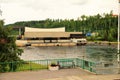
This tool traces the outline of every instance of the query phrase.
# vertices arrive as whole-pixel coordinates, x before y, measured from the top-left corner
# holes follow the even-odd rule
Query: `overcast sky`
[[[5,20],[5,24],[8,24],[13,23],[18,21],[22,21],[39,20],[44,20],[48,18],[53,19],[76,19],[82,15],[95,15],[99,13],[100,14],[106,13],[110,13],[111,10],[113,10],[113,13],[117,14],[118,12],[118,0],[0,0],[1,9],[3,13],[2,14],[2,18],[6,19]]]

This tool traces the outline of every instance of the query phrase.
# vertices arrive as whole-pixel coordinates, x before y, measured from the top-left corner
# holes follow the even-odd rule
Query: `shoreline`
[[[77,43],[71,42],[65,41],[67,42],[62,42],[54,43],[56,42],[52,43],[45,43],[37,41],[34,41],[30,43],[30,41],[24,40],[16,40],[16,44],[18,47],[22,47],[31,46],[35,47],[48,46],[77,46]],[[116,47],[117,49],[118,42],[114,42],[104,41],[88,41],[87,44],[84,45],[92,45],[90,46],[95,45],[102,45]],[[120,45],[120,44],[119,43],[119,45]],[[81,45],[80,44],[80,46],[81,46]]]

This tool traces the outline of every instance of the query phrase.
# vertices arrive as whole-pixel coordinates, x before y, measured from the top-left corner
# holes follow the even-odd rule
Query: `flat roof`
[[[25,38],[55,38],[66,37],[70,37],[70,34],[82,34],[82,32],[25,32],[24,35]]]
[[[65,32],[65,27],[57,28],[35,28],[25,27],[24,37],[27,38],[55,38],[66,37],[70,37],[70,34],[82,34],[82,32]]]
[[[65,32],[65,27],[57,28],[35,28],[25,27],[25,32]]]

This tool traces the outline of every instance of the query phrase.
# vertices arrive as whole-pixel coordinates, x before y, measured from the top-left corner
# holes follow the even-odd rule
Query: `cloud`
[[[23,6],[29,8],[30,8],[36,11],[41,10],[45,11],[46,10],[51,7],[52,7],[52,5],[49,1],[45,0],[30,0],[29,2],[25,1],[27,2],[22,5]]]
[[[67,18],[68,19],[74,18],[74,19],[78,17],[79,17],[84,14],[85,15],[94,15],[100,13],[109,13],[111,9],[112,10],[114,11],[118,10],[116,8],[117,0],[115,3],[115,0],[108,0],[110,1],[106,0],[0,0],[1,7],[3,12],[3,16],[6,20],[7,23],[9,23],[24,20],[22,21],[27,20],[39,20],[49,18],[56,19],[58,18],[63,19]]]
[[[24,7],[30,8],[36,11],[40,10],[44,11],[58,9],[63,7],[64,8],[73,6],[78,5],[83,5],[87,3],[89,1],[87,0],[23,0],[25,1],[19,0],[0,0],[0,2],[6,4],[6,3],[10,4],[14,4],[13,3],[18,5]]]
[[[64,6],[64,4],[66,4],[64,0],[60,1],[52,0],[37,0],[31,1],[31,0],[23,5],[26,7],[27,7],[31,8],[35,10],[45,10],[50,9],[53,8],[51,9]],[[61,2],[64,1],[63,3]]]
[[[12,3],[21,2],[21,0],[0,0],[0,3]]]
[[[75,5],[83,5],[87,4],[89,0],[71,0],[72,4]]]

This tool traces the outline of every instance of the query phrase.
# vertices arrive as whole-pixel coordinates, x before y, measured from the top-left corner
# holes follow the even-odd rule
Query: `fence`
[[[39,70],[48,69],[48,66],[52,63],[56,63],[57,65],[58,62],[62,62],[62,65],[67,66],[71,65],[70,64],[70,62],[71,60],[74,64],[75,69],[77,67],[81,67],[83,69],[89,70],[91,72],[95,72],[93,68],[95,65],[95,63],[88,61],[77,58],[68,58],[66,59],[54,59],[40,60],[25,61],[21,61],[7,62],[0,62],[0,72],[11,72],[22,71],[35,70]],[[61,64],[60,65],[61,67]]]
[[[48,67],[51,63],[55,63],[58,64],[58,62],[62,62],[63,63],[59,65],[64,67],[65,65],[65,68],[71,65],[70,61],[71,62],[75,65],[73,65],[72,64],[72,69],[73,67],[74,66],[74,68],[80,67],[81,68],[87,70],[91,72],[93,72],[97,74],[113,74],[117,73],[116,74],[120,73],[120,63],[116,62],[117,61],[111,62],[112,61],[108,62],[93,62],[86,60],[78,58],[69,58],[65,59],[54,59],[40,60],[24,61],[7,62],[0,62],[0,72],[11,72],[24,71],[35,70],[39,70],[48,69]]]
[[[89,71],[92,72],[96,73],[95,69],[96,67],[96,63],[94,62],[88,61],[83,59],[77,58],[76,61],[77,65],[76,66]]]
[[[97,62],[95,66],[96,66],[95,70],[97,74],[120,74],[120,62],[116,61],[102,61],[98,63]]]

